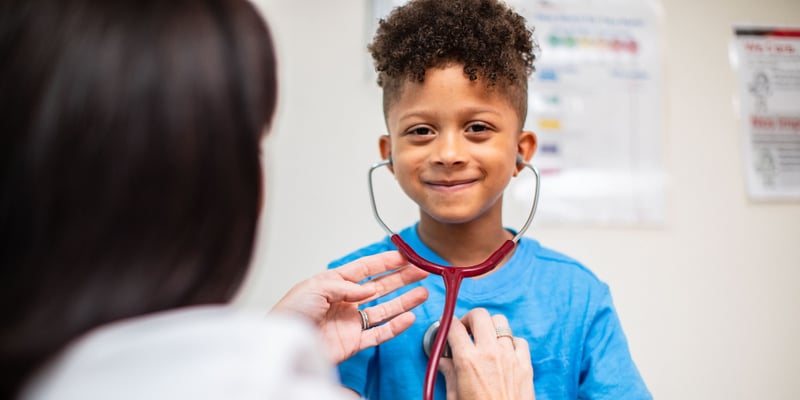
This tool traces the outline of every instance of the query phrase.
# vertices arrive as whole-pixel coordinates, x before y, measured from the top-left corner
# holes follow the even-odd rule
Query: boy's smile
[[[535,136],[529,132],[520,133],[521,122],[517,112],[500,84],[487,89],[484,80],[470,81],[463,71],[463,66],[452,64],[445,67],[427,69],[424,82],[407,81],[404,85],[399,96],[387,110],[387,126],[391,135],[382,137],[380,143],[382,156],[392,156],[392,170],[401,187],[420,207],[422,223],[435,222],[442,224],[461,224],[487,217],[499,224],[502,194],[511,177],[517,173],[516,156],[520,152],[528,159],[535,148]]]
[[[431,186],[433,190],[446,191],[456,191],[468,187],[479,180],[475,179],[461,179],[459,180],[437,180],[425,181],[426,184]]]

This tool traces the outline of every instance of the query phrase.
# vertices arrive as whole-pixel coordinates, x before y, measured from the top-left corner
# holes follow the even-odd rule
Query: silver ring
[[[513,337],[511,329],[508,327],[496,327],[496,335],[498,339],[501,337],[507,337],[512,339],[513,341]]]
[[[360,309],[358,311],[361,317],[361,319],[362,331],[370,328],[369,321],[368,317],[365,311],[364,311]]]

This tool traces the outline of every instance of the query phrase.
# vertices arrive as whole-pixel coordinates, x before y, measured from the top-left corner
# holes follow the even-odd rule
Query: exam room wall
[[[748,200],[743,176],[742,133],[733,105],[737,85],[727,57],[732,24],[740,22],[800,25],[800,2],[796,0],[663,0],[663,46],[665,125],[663,140],[668,181],[666,220],[661,228],[588,227],[541,227],[535,224],[531,234],[544,244],[580,259],[610,286],[636,361],[650,389],[657,399],[799,399],[800,389],[795,376],[800,367],[800,202],[758,203]],[[293,284],[325,268],[326,263],[382,236],[370,213],[365,182],[366,168],[378,159],[377,138],[384,131],[380,95],[365,57],[369,3],[365,0],[259,0],[272,26],[279,54],[281,88],[278,114],[264,152],[266,200],[253,269],[237,301],[240,305],[266,310]]]

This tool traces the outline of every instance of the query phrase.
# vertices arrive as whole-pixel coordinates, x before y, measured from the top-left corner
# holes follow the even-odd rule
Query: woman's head
[[[228,301],[239,285],[249,263],[259,209],[261,186],[259,144],[275,110],[276,88],[275,60],[268,28],[250,3],[240,0],[170,1],[24,0],[8,2],[0,14],[0,129],[0,265],[4,287],[0,308],[5,319],[1,343],[4,374],[13,362],[36,364],[72,337],[104,322],[186,305]]]

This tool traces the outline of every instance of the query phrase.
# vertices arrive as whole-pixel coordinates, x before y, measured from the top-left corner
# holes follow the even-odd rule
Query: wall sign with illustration
[[[744,140],[745,173],[750,197],[755,200],[783,200],[800,199],[800,28],[759,27],[739,26],[734,28],[735,38],[731,50],[731,60],[738,79],[738,101]]]

